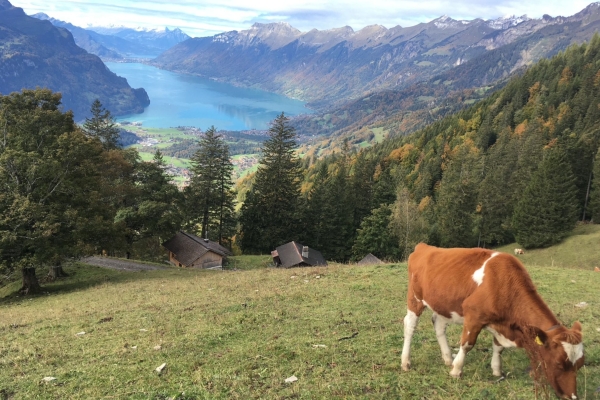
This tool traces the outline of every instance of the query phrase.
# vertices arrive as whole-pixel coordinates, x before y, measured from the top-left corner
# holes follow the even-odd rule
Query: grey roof
[[[361,260],[356,264],[363,265],[365,265],[382,264],[383,262],[375,256],[373,254],[369,253]]]
[[[326,266],[327,262],[319,251],[309,248],[309,257],[302,257],[302,251],[303,245],[293,241],[275,248],[281,262],[281,266],[286,268],[303,265],[317,266],[320,265]]]
[[[210,251],[215,253],[224,257],[232,255],[230,251],[224,247],[213,241],[207,241],[195,235],[180,231],[173,237],[164,243],[162,244],[166,249],[175,254],[175,258],[184,265],[191,265],[199,258]]]

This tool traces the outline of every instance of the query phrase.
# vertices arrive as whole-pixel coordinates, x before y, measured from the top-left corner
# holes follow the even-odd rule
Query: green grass
[[[584,224],[576,227],[570,236],[557,245],[543,249],[539,249],[525,250],[523,255],[518,256],[521,261],[527,265],[548,266],[555,266],[569,268],[576,268],[592,270],[596,267],[600,267],[600,224]],[[522,248],[520,244],[514,243],[498,248],[498,250],[513,254],[515,248]]]
[[[141,272],[121,272],[77,264],[66,269],[71,277],[43,286],[47,293],[36,297],[16,297],[17,282],[1,289],[0,314],[0,398],[84,399],[97,398],[167,399],[219,399],[282,398],[325,399],[333,398],[422,399],[534,399],[532,380],[527,373],[528,361],[523,350],[509,349],[502,354],[507,379],[497,384],[490,367],[491,336],[486,333],[467,357],[463,379],[453,380],[441,360],[441,355],[426,311],[413,339],[411,372],[401,372],[400,357],[403,340],[402,320],[406,312],[407,265],[393,264],[376,266],[336,265],[317,268],[280,269],[264,268],[269,256],[233,257],[232,264],[241,271],[207,271],[176,269]],[[600,273],[546,266],[528,268],[544,299],[564,323],[583,322],[587,367],[579,373],[579,398],[599,398],[594,392],[600,385],[600,307],[598,300]],[[461,327],[452,325],[448,330],[451,347],[456,347]],[[160,376],[153,370],[164,362],[168,364]],[[299,380],[289,385],[283,381],[294,374]],[[57,377],[55,382],[42,383],[43,377]],[[582,300],[590,304],[585,308],[573,307]]]
[[[177,158],[163,155],[163,159],[166,165],[172,165],[179,168],[190,168],[191,162],[189,159]],[[150,161],[154,158],[154,153],[144,152],[143,149],[138,149],[138,154],[139,152],[140,158],[144,161]]]
[[[270,267],[274,264],[271,255],[246,255],[244,256],[234,256],[228,258],[228,264],[226,268],[230,270],[245,270],[262,269]]]

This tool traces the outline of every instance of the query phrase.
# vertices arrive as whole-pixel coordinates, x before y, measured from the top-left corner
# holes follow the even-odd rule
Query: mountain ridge
[[[167,26],[163,29],[136,29],[124,27],[103,27],[83,28],[64,21],[53,18],[44,13],[30,15],[37,19],[50,21],[54,26],[67,29],[73,34],[76,44],[89,52],[107,60],[121,61],[127,59],[140,58],[140,56],[155,57],[177,43],[191,38],[178,28],[170,30]]]
[[[595,24],[600,17],[597,3],[593,3],[577,14],[570,17],[544,17],[536,19],[522,17],[504,17],[486,21],[479,18],[468,21],[458,21],[446,16],[405,28],[398,26],[389,29],[379,25],[371,25],[355,32],[350,26],[321,31],[315,29],[303,33],[287,24],[275,23],[254,25],[246,30],[225,32],[213,36],[189,39],[175,46],[151,61],[153,65],[169,70],[201,76],[238,85],[257,87],[307,101],[314,108],[320,109],[364,96],[371,92],[388,89],[402,89],[420,81],[425,81],[490,51],[512,43],[545,27],[575,22]],[[526,53],[520,65],[515,63],[515,70],[540,58],[537,54],[531,60]]]
[[[0,0],[0,63],[0,92],[4,94],[20,91],[24,88],[47,87],[54,91],[62,93],[62,101],[65,109],[72,109],[77,120],[89,115],[90,104],[97,98],[115,115],[129,114],[142,112],[149,103],[148,95],[143,88],[132,89],[125,78],[120,77],[108,70],[98,57],[87,52],[76,45],[72,35],[68,30],[55,27],[49,22],[27,16],[21,8],[12,6],[7,0]]]

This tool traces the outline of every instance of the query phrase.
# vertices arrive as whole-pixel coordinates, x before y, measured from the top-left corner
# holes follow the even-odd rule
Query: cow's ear
[[[534,340],[536,344],[542,346],[546,345],[546,344],[548,340],[548,335],[542,330],[536,327],[533,328],[535,335]]]
[[[577,321],[573,324],[572,329],[573,330],[577,332],[581,332],[582,330],[582,326],[580,322],[578,321]]]

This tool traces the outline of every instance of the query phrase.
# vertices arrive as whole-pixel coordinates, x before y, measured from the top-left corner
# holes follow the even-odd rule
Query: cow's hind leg
[[[502,376],[502,365],[501,354],[504,348],[498,341],[495,337],[493,340],[493,351],[492,355],[491,364],[493,375],[498,377]]]
[[[407,304],[407,313],[404,319],[404,343],[401,358],[402,368],[404,371],[408,371],[410,367],[410,347],[413,334],[418,322],[419,317],[422,313],[425,306],[422,301],[416,298],[410,282],[409,281],[409,286]]]
[[[477,319],[473,318],[474,319],[469,318],[465,315],[464,325],[461,337],[461,343],[459,351],[452,364],[453,368],[449,375],[457,378],[461,376],[466,355],[472,348],[475,344],[478,336],[483,326],[481,323],[477,322]]]
[[[440,347],[443,359],[446,365],[451,366],[453,361],[450,348],[448,344],[446,333],[446,329],[448,324],[448,320],[442,316],[434,312],[432,318],[432,320],[436,334],[437,339]]]

